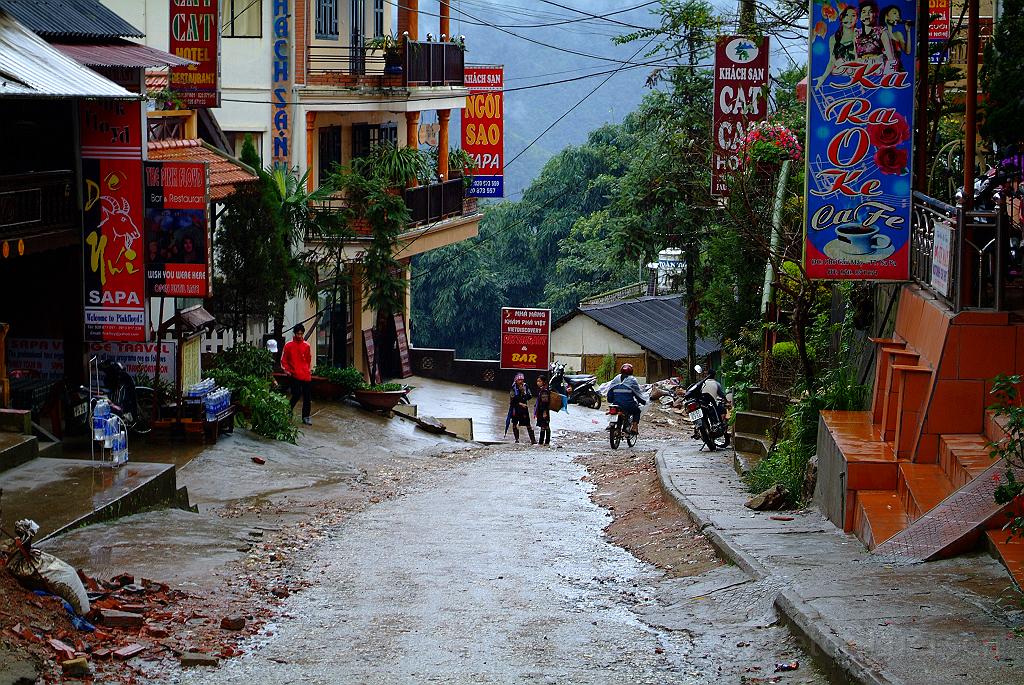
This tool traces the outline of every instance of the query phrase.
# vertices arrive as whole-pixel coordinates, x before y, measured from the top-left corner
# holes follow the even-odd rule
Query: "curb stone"
[[[826,658],[834,673],[841,674],[845,681],[864,685],[902,685],[902,681],[891,675],[870,667],[826,628],[820,614],[792,590],[782,590],[773,604],[793,630]],[[685,511],[720,554],[757,580],[768,578],[772,575],[761,563],[736,545],[732,539],[717,528],[706,514],[670,481],[663,448],[658,450],[655,460],[660,485],[663,491]]]

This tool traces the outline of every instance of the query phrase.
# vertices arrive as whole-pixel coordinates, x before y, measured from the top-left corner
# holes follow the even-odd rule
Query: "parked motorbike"
[[[139,435],[149,433],[156,399],[154,389],[144,386],[137,386],[134,379],[119,362],[104,359],[98,362],[98,370],[104,375],[101,387],[93,387],[91,395],[89,387],[81,386],[69,399],[75,421],[81,420],[86,426],[91,426],[91,418],[97,402],[104,399],[108,401],[112,414],[119,417],[130,431]]]
[[[710,451],[730,446],[730,439],[728,423],[726,419],[726,406],[724,401],[718,400],[701,390],[706,379],[700,379],[690,387],[684,393],[685,408],[701,439]],[[695,368],[699,376],[701,370],[699,366]]]
[[[549,380],[549,388],[563,395],[568,395],[568,403],[575,403],[585,407],[599,409],[602,402],[601,394],[596,390],[597,378],[591,374],[572,374],[566,375],[564,364],[556,364],[551,365],[551,372]]]
[[[611,449],[617,449],[621,443],[623,437],[625,437],[628,447],[633,447],[636,443],[638,438],[638,434],[630,430],[628,412],[621,411],[617,405],[613,404],[609,404],[607,413],[610,417],[608,428]]]

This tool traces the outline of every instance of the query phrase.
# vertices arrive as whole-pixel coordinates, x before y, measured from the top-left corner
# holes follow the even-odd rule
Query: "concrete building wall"
[[[567,322],[553,331],[551,337],[551,350],[555,362],[565,364],[567,368],[578,370],[583,369],[583,355],[605,355],[609,352],[618,355],[641,355],[645,352],[640,345],[584,315],[578,314]]]

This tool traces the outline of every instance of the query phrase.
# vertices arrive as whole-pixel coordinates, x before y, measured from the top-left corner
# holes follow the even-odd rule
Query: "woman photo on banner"
[[[857,10],[852,7],[846,7],[838,14],[838,25],[835,31],[829,39],[828,47],[829,61],[824,71],[816,80],[816,87],[820,89],[826,78],[848,62],[856,60],[856,38]]]
[[[885,65],[893,63],[895,57],[889,34],[880,24],[881,19],[878,4],[873,0],[862,0],[859,5],[859,18],[862,25],[856,37],[856,50],[858,59],[862,60],[869,64],[878,63]]]
[[[886,73],[905,72],[906,70],[902,62],[903,55],[911,55],[911,50],[909,39],[911,22],[902,18],[900,7],[891,4],[882,11],[882,24],[883,30],[887,36],[893,52],[893,59],[886,65]],[[904,31],[899,31],[902,24]]]

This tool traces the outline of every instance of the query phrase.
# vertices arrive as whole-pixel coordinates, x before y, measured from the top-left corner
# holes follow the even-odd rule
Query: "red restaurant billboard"
[[[170,0],[169,51],[179,57],[199,63],[194,65],[170,68],[169,88],[180,96],[183,102],[190,107],[220,107],[219,75],[220,27],[219,0]]]
[[[208,175],[206,162],[145,162],[145,255],[147,293],[154,296],[173,297],[206,297],[208,293],[207,235]]]
[[[551,314],[550,309],[512,308],[501,308],[501,351],[500,356],[501,368],[506,369],[533,370],[543,371],[548,369]]]
[[[503,197],[504,152],[503,141],[503,66],[465,66],[465,82],[469,92],[461,117],[462,147],[478,164],[466,195],[481,197]]]
[[[87,341],[143,341],[148,339],[142,247],[142,150],[144,131],[140,101],[112,101],[82,100],[80,104],[80,139],[82,156],[85,305],[85,333]]]
[[[714,80],[712,196],[728,196],[728,176],[738,168],[740,161],[739,146],[749,128],[767,117],[767,104],[769,69],[768,37],[756,41],[742,36],[721,36],[716,42]]]

